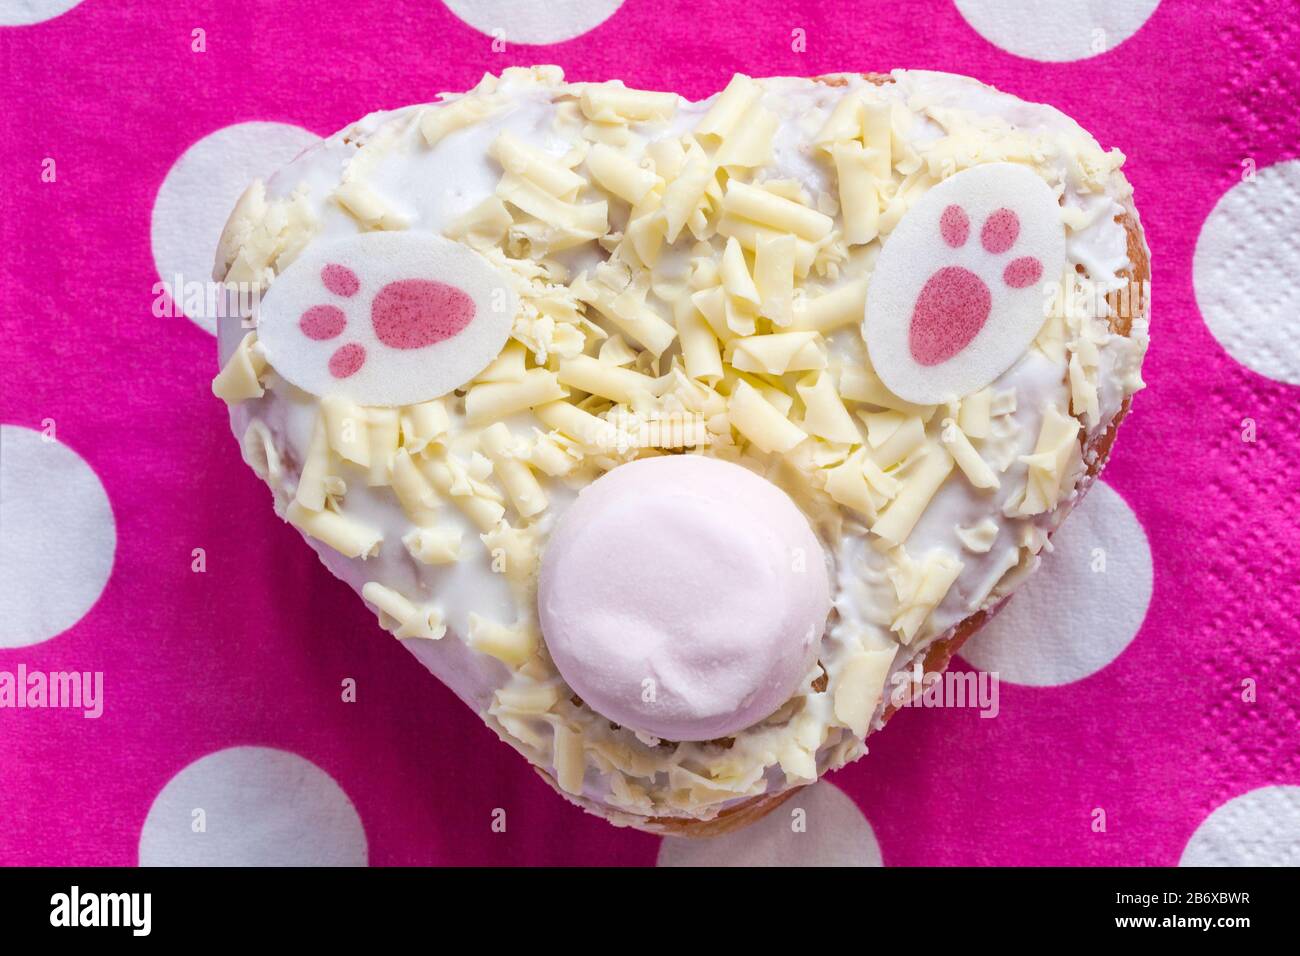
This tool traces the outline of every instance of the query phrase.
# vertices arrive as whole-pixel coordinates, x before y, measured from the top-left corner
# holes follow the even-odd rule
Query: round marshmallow
[[[612,721],[643,734],[675,741],[709,740],[735,733],[770,715],[790,698],[812,667],[831,606],[825,555],[805,517],[781,489],[739,465],[692,454],[643,459],[619,466],[584,489],[560,521],[543,555],[538,600],[541,627],[551,655],[563,678],[589,706]]]

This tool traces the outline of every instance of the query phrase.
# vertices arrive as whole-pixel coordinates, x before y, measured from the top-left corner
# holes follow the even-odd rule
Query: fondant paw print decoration
[[[413,404],[444,395],[469,381],[499,354],[510,333],[518,300],[501,275],[481,256],[467,247],[436,235],[410,232],[375,232],[313,246],[276,278],[260,304],[257,333],[271,364],[288,382],[315,395],[341,394],[363,405],[386,406]]]
[[[873,366],[886,385],[899,397],[918,404],[934,404],[971,394],[993,381],[1027,350],[1047,317],[1039,281],[1058,277],[1065,265],[1065,232],[1056,195],[1031,169],[1008,163],[993,163],[961,171],[927,192],[903,217],[878,258],[867,301],[864,334]]]

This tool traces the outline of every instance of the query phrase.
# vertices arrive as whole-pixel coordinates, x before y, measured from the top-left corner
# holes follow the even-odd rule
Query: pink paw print
[[[972,342],[988,320],[992,307],[992,293],[986,281],[968,268],[953,265],[940,268],[929,277],[917,298],[909,327],[908,342],[912,358],[922,366],[938,365],[956,356]],[[980,229],[980,243],[987,254],[999,256],[1009,253],[1020,236],[1020,221],[1015,212],[1003,206],[990,213]],[[942,239],[949,248],[959,249],[966,245],[971,231],[970,218],[960,205],[950,204],[942,212],[939,223]],[[1043,274],[1043,264],[1034,256],[1022,256],[1008,261],[1001,273],[1001,282],[1011,289],[1023,289],[1037,282]]]
[[[405,230],[392,232],[379,231],[312,243],[278,275],[260,302],[257,317],[258,343],[264,347],[268,363],[289,383],[311,395],[343,397],[364,406],[391,407],[415,404],[446,395],[470,381],[498,356],[508,340],[520,304],[508,276],[471,248],[433,233]]]
[[[370,305],[370,319],[375,337],[384,345],[397,350],[420,349],[451,338],[466,328],[475,316],[475,303],[468,294],[448,284],[428,279],[402,279],[384,284],[374,295]],[[336,304],[318,304],[307,308],[298,319],[298,327],[304,336],[314,341],[326,341],[340,337],[348,329],[347,313]],[[339,345],[328,358],[328,370],[335,379],[345,379],[361,370],[367,359],[366,347],[356,341]],[[327,263],[320,271],[320,280],[326,291],[341,298],[350,299],[360,292],[362,283],[354,271],[338,263]]]

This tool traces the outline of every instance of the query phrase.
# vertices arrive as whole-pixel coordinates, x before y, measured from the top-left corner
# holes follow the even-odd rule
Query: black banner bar
[[[256,941],[278,927],[300,942],[316,939],[328,944],[369,937],[381,925],[385,933],[433,934],[467,920],[477,925],[486,910],[492,930],[556,925],[556,905],[574,910],[561,923],[601,914],[629,927],[643,919],[650,934],[668,909],[732,912],[733,929],[749,917],[760,924],[842,921],[847,912],[866,918],[873,932],[897,932],[905,937],[974,942],[1026,931],[1040,939],[1115,938],[1184,940],[1194,935],[1230,945],[1258,930],[1280,932],[1295,926],[1295,871],[1245,869],[913,869],[689,872],[645,870],[500,870],[0,869],[0,921],[7,944],[39,937],[42,943],[75,934],[82,943],[155,939],[177,942]]]

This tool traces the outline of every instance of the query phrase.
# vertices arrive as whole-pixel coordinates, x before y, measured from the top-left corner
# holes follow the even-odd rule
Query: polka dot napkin
[[[830,4],[809,0],[726,0],[702,16],[695,0],[430,0],[372,5],[362,17],[348,4],[0,0],[0,99],[5,117],[0,448],[0,684],[58,672],[81,674],[80,708],[0,707],[0,864],[304,863],[335,864],[589,863],[1098,864],[1300,863],[1300,751],[1296,744],[1300,662],[1300,442],[1300,283],[1297,22],[1283,4],[1176,0],[947,0]],[[564,803],[400,647],[273,514],[265,489],[243,465],[209,383],[216,362],[213,323],[183,283],[206,280],[218,231],[242,186],[362,114],[469,87],[486,71],[535,62],[559,62],[571,76],[707,96],[737,71],[763,75],[911,67],[963,72],[1073,115],[1105,145],[1122,147],[1154,256],[1154,323],[1146,380],[1104,478],[1059,535],[1045,569],[953,666],[1001,673],[996,718],[968,709],[906,711],[872,742],[870,756],[808,790],[749,831],[694,844],[616,830]]]

